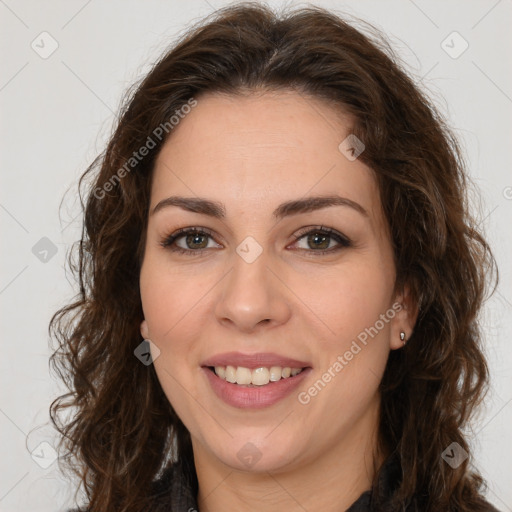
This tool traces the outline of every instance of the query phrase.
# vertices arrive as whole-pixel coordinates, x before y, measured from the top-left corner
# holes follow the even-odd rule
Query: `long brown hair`
[[[104,153],[98,157],[82,176],[79,189],[84,215],[82,238],[74,247],[69,262],[81,288],[75,300],[54,314],[49,329],[58,343],[50,362],[70,391],[52,402],[49,414],[62,436],[63,461],[81,480],[92,512],[131,512],[151,509],[151,484],[172,461],[179,465],[188,482],[197,489],[190,436],[165,396],[152,365],[144,366],[133,354],[141,339],[138,326],[143,319],[139,286],[139,273],[143,256],[152,171],[156,156],[173,129],[169,119],[189,102],[205,93],[249,94],[256,90],[291,90],[335,103],[353,116],[351,131],[366,144],[360,159],[375,171],[394,247],[398,290],[407,284],[420,310],[414,332],[405,349],[391,352],[381,386],[380,444],[399,455],[403,478],[397,490],[381,504],[379,510],[403,510],[414,498],[424,512],[442,510],[483,511],[482,479],[476,471],[470,471],[471,456],[454,469],[441,458],[442,451],[455,442],[472,454],[462,431],[486,392],[489,374],[482,351],[477,316],[486,292],[487,273],[495,268],[489,248],[469,214],[467,196],[468,181],[459,145],[430,101],[418,89],[382,37],[371,26],[367,36],[337,16],[316,6],[279,14],[262,5],[242,4],[222,9],[189,31],[156,65],[126,99],[117,127]],[[145,158],[131,160],[140,147],[149,146],[148,136],[154,143]],[[74,413],[64,419],[59,416],[69,409]]]

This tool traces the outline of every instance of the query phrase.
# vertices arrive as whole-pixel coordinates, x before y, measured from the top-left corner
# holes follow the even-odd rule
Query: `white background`
[[[219,0],[159,1],[58,1],[0,0],[1,65],[0,80],[0,127],[1,163],[0,220],[2,229],[0,287],[2,347],[0,416],[1,448],[0,511],[63,511],[73,488],[60,474],[57,461],[44,469],[34,461],[50,460],[55,437],[48,423],[48,407],[60,388],[48,369],[49,343],[47,328],[51,314],[74,294],[64,272],[65,256],[72,242],[79,239],[81,218],[77,197],[76,180],[104,146],[125,89],[146,72],[162,51],[195,21],[227,3]],[[360,17],[382,29],[408,65],[409,72],[420,79],[461,139],[468,160],[470,172],[482,195],[482,205],[475,211],[495,251],[501,274],[500,286],[483,311],[486,348],[492,375],[492,390],[480,418],[474,423],[476,461],[489,485],[488,498],[502,511],[512,511],[512,345],[510,341],[512,304],[511,245],[512,192],[511,153],[512,74],[510,69],[512,0],[444,1],[406,0],[362,1],[320,1],[315,4]],[[455,30],[470,44],[467,50],[455,60],[446,53],[440,43]],[[44,60],[30,45],[45,30],[59,43],[56,51]],[[42,237],[48,237],[59,251],[44,264],[31,250]],[[455,50],[463,43],[454,39]]]

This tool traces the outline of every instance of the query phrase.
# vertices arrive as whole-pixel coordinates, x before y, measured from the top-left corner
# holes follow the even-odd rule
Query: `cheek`
[[[391,271],[386,271],[371,264],[364,265],[361,261],[356,265],[347,265],[343,269],[338,268],[320,277],[313,284],[309,279],[302,284],[302,297],[308,297],[305,301],[318,316],[328,328],[329,338],[336,344],[349,342],[366,329],[374,325],[381,315],[389,308],[393,285],[393,275]]]
[[[194,308],[200,305],[201,299],[209,289],[208,278],[199,272],[192,273],[186,268],[173,268],[165,263],[165,258],[154,258],[148,257],[141,270],[140,283],[141,298],[144,315],[155,343],[158,341],[166,343],[168,338],[172,338],[175,331],[182,329],[192,323],[190,319],[194,314]]]
[[[310,392],[314,393],[322,391],[324,403],[334,404],[346,410],[362,411],[373,398],[385,369],[389,353],[389,340],[390,324],[394,311],[389,311],[394,279],[393,269],[390,270],[371,263],[363,264],[360,259],[357,265],[347,265],[345,270],[338,269],[327,279],[323,280],[325,286],[309,287],[308,303],[313,304],[312,309],[319,312],[319,316],[324,324],[328,326],[327,335],[318,340],[318,351],[320,362],[319,373],[321,382]],[[333,422],[336,417],[334,410],[325,411],[319,401],[317,406],[322,408],[322,414],[333,415]],[[323,394],[324,384],[328,390]]]
[[[161,261],[152,262],[149,258],[146,265],[142,267],[140,283],[141,297],[144,315],[148,325],[150,338],[160,349],[160,356],[155,362],[155,368],[166,390],[179,385],[166,372],[176,378],[184,385],[192,380],[190,368],[196,368],[201,354],[197,351],[201,348],[194,341],[204,337],[206,328],[205,320],[208,316],[207,311],[211,311],[211,292],[217,280],[212,272],[199,272],[197,268],[192,272],[194,265],[190,265],[189,269],[182,266],[177,273]]]
[[[322,280],[316,281],[319,286],[304,288],[303,292],[308,294],[307,302],[328,328],[326,336],[317,339],[317,352],[320,363],[317,369],[316,378],[308,388],[302,389],[301,403],[307,403],[311,415],[321,417],[323,421],[343,428],[356,418],[364,414],[374,400],[386,365],[389,353],[389,330],[392,313],[389,309],[392,295],[393,273],[383,272],[374,265],[355,265],[343,271],[338,270],[325,281],[322,293]],[[340,411],[344,412],[345,421],[340,421]]]
[[[190,405],[190,394],[197,395],[195,388],[199,376],[196,372],[198,358],[197,349],[191,341],[199,338],[203,328],[199,319],[200,314],[199,310],[205,307],[205,296],[204,281],[189,275],[169,273],[169,269],[151,265],[149,260],[148,265],[142,269],[140,283],[141,297],[145,319],[148,323],[150,340],[160,348],[160,355],[154,362],[154,367],[161,386],[169,401],[179,416],[190,425],[189,413]]]

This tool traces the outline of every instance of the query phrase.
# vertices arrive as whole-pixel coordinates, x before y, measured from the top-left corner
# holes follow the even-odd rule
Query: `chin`
[[[266,472],[279,472],[288,468],[297,458],[296,452],[298,448],[296,443],[292,452],[293,443],[290,443],[290,436],[287,443],[285,439],[265,439],[266,434],[252,437],[253,441],[249,440],[250,436],[244,435],[242,439],[232,441],[226,447],[227,451],[221,453],[217,453],[217,457],[225,464],[235,470],[255,473]]]

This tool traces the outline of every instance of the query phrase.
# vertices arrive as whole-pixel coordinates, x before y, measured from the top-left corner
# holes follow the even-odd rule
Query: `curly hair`
[[[489,379],[477,317],[488,288],[488,274],[495,270],[494,258],[469,211],[466,168],[458,142],[430,100],[418,88],[380,33],[367,23],[368,34],[318,6],[277,14],[265,5],[241,4],[220,10],[188,31],[153,67],[149,74],[128,92],[118,122],[105,151],[87,168],[78,185],[84,217],[81,240],[74,244],[68,262],[81,287],[74,301],[53,314],[49,329],[57,344],[50,363],[70,391],[54,400],[50,407],[51,420],[61,435],[62,462],[80,478],[92,512],[133,512],[151,509],[151,484],[171,462],[179,464],[188,480],[197,486],[190,435],[164,394],[153,366],[142,365],[133,354],[140,341],[139,327],[143,317],[138,279],[144,252],[152,173],[156,157],[172,131],[168,129],[144,158],[131,160],[152,134],[189,100],[209,92],[221,92],[236,96],[260,90],[292,90],[341,106],[355,120],[351,130],[367,147],[359,158],[375,172],[394,250],[398,290],[407,285],[420,310],[413,335],[404,349],[391,352],[381,384],[380,445],[399,454],[403,477],[398,489],[378,510],[402,510],[416,495],[424,512],[441,510],[472,511],[484,510],[482,492],[485,482],[471,466],[471,456],[454,470],[439,455],[454,441],[471,454],[464,430],[486,393]],[[74,413],[60,418],[69,408]]]

